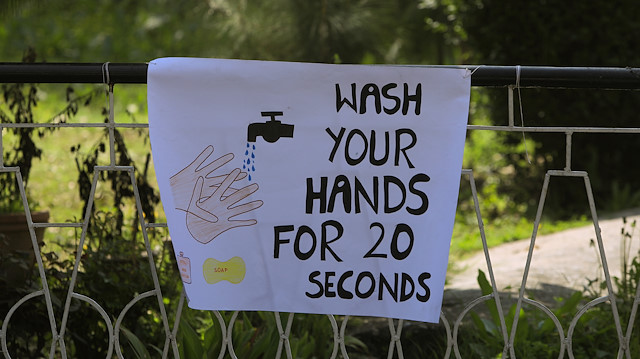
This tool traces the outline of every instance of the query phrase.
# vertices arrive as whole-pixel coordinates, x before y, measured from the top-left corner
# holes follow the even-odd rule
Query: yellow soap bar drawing
[[[213,258],[206,259],[203,265],[203,272],[205,280],[208,284],[214,284],[224,280],[226,280],[234,284],[238,284],[244,279],[246,271],[245,263],[242,258],[236,256],[224,262],[219,261]]]

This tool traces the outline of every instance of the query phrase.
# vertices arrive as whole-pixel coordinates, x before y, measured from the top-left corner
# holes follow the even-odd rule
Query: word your
[[[368,138],[360,129],[354,129],[349,131],[344,142],[344,154],[347,164],[354,166],[359,164],[369,155],[369,163],[375,166],[379,166],[383,165],[388,161],[390,153],[390,140],[389,131],[384,131],[384,155],[380,158],[376,158],[376,131],[372,129]],[[395,146],[394,157],[394,166],[399,166],[400,162],[400,154],[402,154],[409,168],[414,168],[406,152],[413,147],[417,142],[417,137],[414,131],[410,129],[404,128],[395,130],[394,142]],[[331,129],[327,127],[326,131],[334,141],[333,147],[329,156],[329,161],[333,162],[336,154],[342,142],[346,129],[342,127],[336,135]],[[403,135],[409,136],[410,140],[408,144],[403,145],[402,142]]]
[[[367,102],[369,98],[373,98],[376,113],[380,114],[383,109],[385,113],[390,115],[395,113],[402,109],[403,116],[408,113],[410,103],[413,102],[415,115],[419,115],[421,111],[422,88],[420,83],[417,84],[413,94],[409,94],[409,85],[404,82],[402,95],[396,95],[398,84],[394,83],[385,84],[381,89],[378,85],[371,83],[366,84],[360,89],[359,106],[358,110],[357,86],[356,83],[351,83],[351,99],[342,96],[342,92],[339,84],[335,84],[336,94],[336,109],[338,113],[345,104],[355,112],[361,114],[365,114],[367,110]],[[383,97],[385,100],[385,106],[381,105]]]

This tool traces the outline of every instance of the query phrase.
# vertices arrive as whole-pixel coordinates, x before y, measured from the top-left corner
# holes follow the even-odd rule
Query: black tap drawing
[[[281,121],[274,119],[278,116],[282,116],[283,112],[275,111],[277,112],[261,112],[262,117],[270,117],[270,120],[263,123],[259,122],[249,124],[248,128],[247,141],[252,142],[256,141],[257,136],[261,136],[266,142],[273,143],[282,137],[293,137],[294,125],[290,124],[283,124]]]

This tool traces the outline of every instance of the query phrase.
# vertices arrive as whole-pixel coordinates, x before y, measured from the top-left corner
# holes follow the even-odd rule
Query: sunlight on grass
[[[498,245],[523,239],[530,239],[534,228],[533,220],[522,218],[518,219],[508,218],[499,221],[486,223],[484,228],[488,246],[491,247]],[[479,230],[477,224],[462,223],[458,221],[454,226],[451,247],[450,259],[461,259],[482,249],[482,243]],[[564,221],[553,221],[543,220],[540,225],[538,231],[538,235],[550,234],[568,229],[588,225],[592,222],[585,217],[577,219]]]
[[[105,138],[106,130],[99,128],[59,128],[50,132],[45,130],[43,136],[33,138],[42,151],[41,158],[34,161],[27,189],[27,198],[32,210],[45,210],[50,212],[49,222],[55,223],[74,222],[82,222],[83,214],[83,204],[79,192],[77,163],[81,163],[86,156],[94,151],[100,140]],[[146,86],[117,86],[114,92],[115,123],[147,123],[146,102]],[[79,107],[77,115],[65,122],[74,123],[103,123],[107,117],[105,107],[107,103],[103,85],[78,85],[73,93],[77,96],[93,93],[90,103]],[[34,110],[35,123],[49,123],[59,113],[66,102],[64,85],[40,85],[38,92],[39,101]],[[118,130],[123,136],[130,155],[136,166],[136,171],[142,171],[150,148],[148,137],[148,129],[134,129],[122,128]],[[49,244],[47,251],[56,246],[73,245],[74,240],[78,235],[59,228],[49,228],[45,233],[45,243]],[[112,204],[113,193],[108,184],[99,182],[95,194],[95,209],[108,211]],[[13,134],[3,131],[3,145],[5,153],[17,145]],[[123,209],[127,218],[133,218],[135,211],[134,203],[127,203]],[[148,178],[152,185],[157,188],[152,161],[148,170]],[[109,155],[101,152],[97,165],[109,165]],[[156,214],[156,222],[164,222],[164,214],[160,205]]]

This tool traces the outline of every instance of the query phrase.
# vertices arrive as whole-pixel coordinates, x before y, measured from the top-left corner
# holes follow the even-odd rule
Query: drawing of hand
[[[203,166],[212,154],[214,150],[213,146],[209,145],[202,151],[192,163],[170,178],[170,183],[175,203],[175,208],[180,210],[187,211],[194,184],[199,178],[203,178],[203,196],[209,197],[228,176],[228,174],[221,174],[214,177],[213,172],[229,162],[235,157],[232,153],[226,154]],[[242,172],[237,176],[236,180],[241,180],[247,176],[247,172]],[[235,192],[236,188],[228,187],[229,192]]]
[[[261,207],[263,203],[260,199],[243,204],[235,205],[239,202],[258,190],[258,185],[254,183],[240,189],[225,197],[223,196],[233,182],[237,180],[241,173],[240,169],[234,169],[215,190],[210,196],[204,196],[203,191],[205,180],[202,176],[196,180],[186,214],[186,225],[188,230],[194,239],[201,243],[205,244],[211,241],[220,234],[235,227],[256,225],[257,221],[254,219],[245,220],[231,219],[239,215]]]

